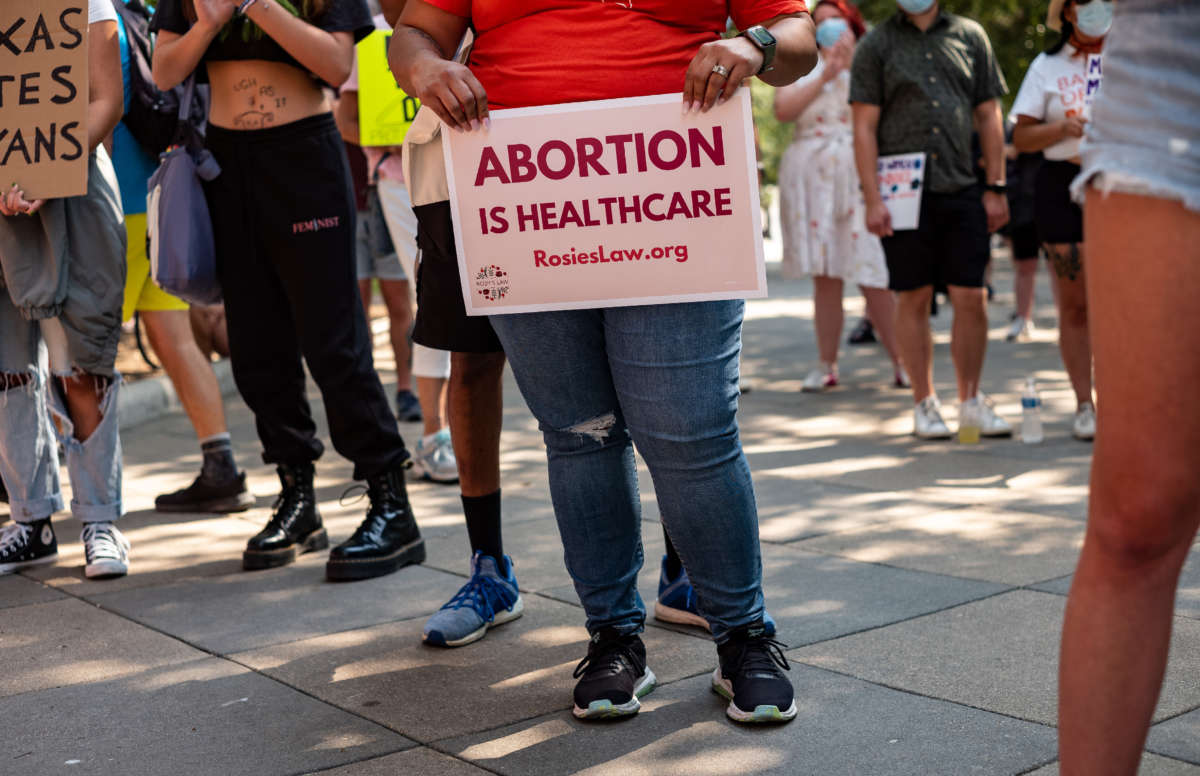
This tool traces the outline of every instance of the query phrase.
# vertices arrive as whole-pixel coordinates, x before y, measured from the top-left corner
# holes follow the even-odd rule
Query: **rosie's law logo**
[[[505,297],[510,289],[510,276],[498,266],[493,264],[481,268],[475,275],[474,283],[478,294],[486,301],[495,301]]]
[[[324,229],[335,228],[340,225],[340,216],[331,216],[333,217],[315,218],[298,222],[292,224],[292,230],[293,234],[316,232]]]

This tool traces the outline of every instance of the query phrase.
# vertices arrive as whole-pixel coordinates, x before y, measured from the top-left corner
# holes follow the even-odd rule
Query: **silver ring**
[[[724,66],[720,64],[713,65],[712,72],[719,75],[724,78],[727,78],[729,74],[729,70]]]

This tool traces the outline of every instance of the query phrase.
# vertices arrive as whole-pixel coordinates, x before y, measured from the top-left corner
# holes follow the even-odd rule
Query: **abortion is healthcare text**
[[[744,93],[704,114],[682,115],[678,94],[493,111],[491,131],[442,133],[466,309],[471,315],[765,296],[766,290],[762,253],[756,167],[748,95]]]

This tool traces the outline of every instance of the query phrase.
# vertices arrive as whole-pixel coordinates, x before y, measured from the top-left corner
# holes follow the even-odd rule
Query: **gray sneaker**
[[[459,478],[456,460],[449,431],[444,429],[434,434],[428,444],[424,438],[418,441],[413,457],[413,472],[419,478],[438,483],[450,484],[458,482]]]

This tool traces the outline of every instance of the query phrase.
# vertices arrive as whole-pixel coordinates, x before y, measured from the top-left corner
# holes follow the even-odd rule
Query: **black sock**
[[[237,476],[238,470],[233,456],[230,435],[227,433],[212,436],[202,441],[201,446],[203,455],[202,476],[210,482],[225,482]]]
[[[502,562],[503,550],[501,531],[501,492],[499,489],[492,493],[478,497],[461,496],[472,552],[480,552],[495,559],[498,563]]]
[[[664,527],[663,533],[666,550],[665,568],[668,579],[676,579],[682,571],[682,563]]]

